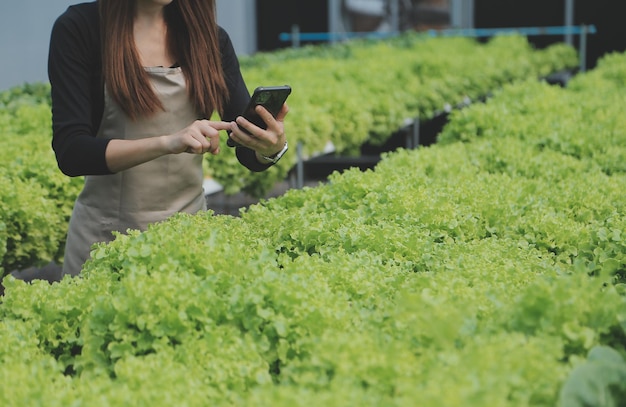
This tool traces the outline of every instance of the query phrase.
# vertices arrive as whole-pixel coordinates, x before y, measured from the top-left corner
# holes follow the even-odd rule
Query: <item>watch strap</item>
[[[288,144],[286,140],[285,143],[283,147],[280,151],[275,154],[271,156],[267,156],[261,155],[260,156],[269,163],[275,164],[275,163],[279,161],[281,157],[285,154],[288,149]]]

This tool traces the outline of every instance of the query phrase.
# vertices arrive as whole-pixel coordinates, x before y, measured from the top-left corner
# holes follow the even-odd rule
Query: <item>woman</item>
[[[202,160],[205,153],[216,154],[220,152],[219,131],[227,131],[238,146],[236,153],[241,164],[253,171],[262,171],[270,167],[287,149],[283,123],[289,109],[285,104],[276,118],[259,106],[257,110],[268,126],[265,131],[239,116],[250,97],[228,34],[215,21],[215,0],[100,0],[70,6],[56,21],[51,36],[48,69],[51,86],[53,123],[53,146],[60,170],[69,176],[85,176],[85,185],[74,206],[66,244],[63,274],[78,275],[93,243],[113,240],[112,231],[125,232],[128,228],[145,230],[149,223],[161,221],[178,212],[194,213],[207,208],[203,190]],[[223,121],[206,120],[217,111]],[[249,134],[241,130],[237,124],[248,130]]]

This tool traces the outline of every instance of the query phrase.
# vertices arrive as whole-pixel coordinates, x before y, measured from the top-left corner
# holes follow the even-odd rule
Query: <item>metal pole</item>
[[[588,28],[585,24],[581,27],[580,42],[580,48],[579,52],[580,56],[580,71],[585,73],[586,69],[587,47],[587,34]]]
[[[420,120],[418,115],[413,121],[407,134],[406,139],[406,149],[415,149],[419,147],[420,139]]]
[[[330,34],[330,43],[334,43],[337,39],[337,35],[341,30],[341,0],[328,0],[328,31]]]
[[[299,25],[295,24],[293,25],[292,26],[292,47],[297,48],[299,48],[301,44],[300,37],[300,29]]]
[[[464,11],[464,24],[465,28],[474,28],[474,11],[475,7],[474,0],[468,0],[465,2],[466,6],[466,7]]]
[[[303,151],[302,143],[298,141],[296,148],[297,155],[296,176],[296,187],[299,189],[303,188],[304,184],[304,163],[302,149]]]
[[[390,12],[392,32],[398,33],[401,31],[402,27],[400,27],[400,13],[399,0],[390,0]]]
[[[464,28],[462,20],[463,6],[461,0],[451,0],[450,4],[451,12],[450,10],[451,20],[451,28]]]
[[[565,0],[565,16],[564,20],[565,26],[570,27],[574,26],[574,0]],[[568,28],[568,31],[565,36],[565,41],[568,45],[573,46],[573,35]]]

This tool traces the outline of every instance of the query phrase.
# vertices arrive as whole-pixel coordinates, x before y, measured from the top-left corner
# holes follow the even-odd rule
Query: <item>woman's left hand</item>
[[[236,142],[255,151],[257,155],[268,156],[274,155],[282,150],[286,142],[286,138],[284,128],[284,119],[288,113],[289,109],[286,103],[281,108],[275,119],[270,112],[260,105],[255,108],[256,112],[263,120],[267,126],[265,130],[253,124],[241,116],[237,117],[236,122],[231,123],[230,133],[230,137]],[[248,134],[239,128],[239,126],[244,128],[251,134]]]

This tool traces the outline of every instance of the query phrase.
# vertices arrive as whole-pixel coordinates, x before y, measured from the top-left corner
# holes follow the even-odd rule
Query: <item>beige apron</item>
[[[129,229],[145,230],[149,224],[164,220],[178,212],[195,213],[206,208],[203,186],[202,155],[184,153],[175,155],[167,155],[118,173],[110,175],[85,177],[85,186],[76,201],[70,221],[64,259],[63,274],[78,275],[84,262],[88,259],[92,245],[97,242],[107,242],[113,239],[112,231],[125,232]],[[181,68],[145,68],[157,93],[166,109],[150,118],[131,121],[105,91],[105,107],[101,125],[97,137],[131,140],[170,134],[188,126],[200,117],[188,97],[185,80]]]

